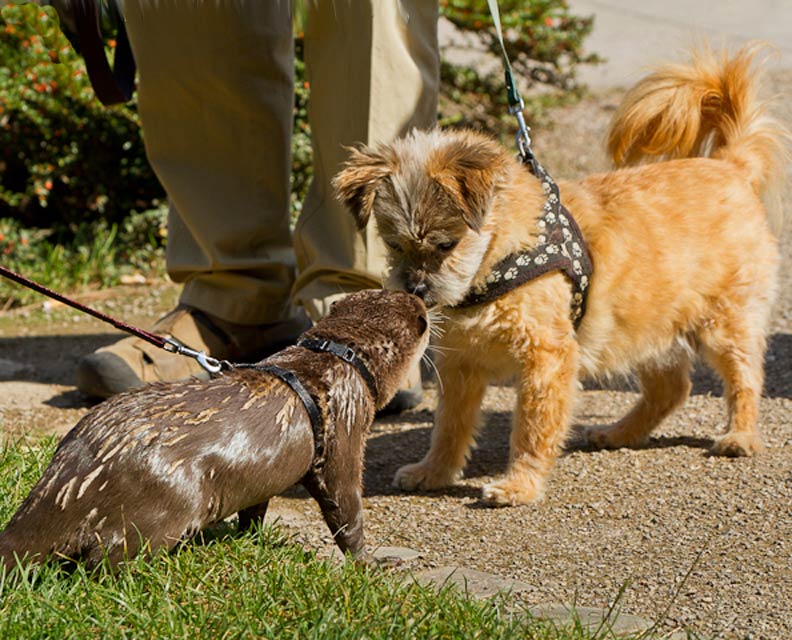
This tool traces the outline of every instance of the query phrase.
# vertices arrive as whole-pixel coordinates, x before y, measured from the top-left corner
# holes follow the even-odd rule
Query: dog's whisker
[[[438,369],[435,363],[431,357],[430,358],[425,352],[422,356],[422,360],[426,362],[429,367],[433,370],[435,375],[440,393],[444,393],[444,387],[442,379]]]
[[[427,351],[434,353],[444,354],[454,352],[461,352],[462,350],[460,347],[442,346],[435,344],[431,344],[427,347]]]

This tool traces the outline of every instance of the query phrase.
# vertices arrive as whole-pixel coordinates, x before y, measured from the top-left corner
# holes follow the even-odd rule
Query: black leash
[[[117,0],[111,0],[105,3],[94,0],[79,0],[62,6],[56,4],[56,9],[70,13],[70,21],[66,20],[74,30],[76,37],[76,47],[84,59],[87,72],[96,96],[106,106],[127,102],[131,99],[134,92],[136,65],[126,31],[124,21]],[[115,24],[116,30],[115,38],[116,42],[113,68],[111,68],[105,53],[105,48],[101,25],[103,17],[107,17]]]

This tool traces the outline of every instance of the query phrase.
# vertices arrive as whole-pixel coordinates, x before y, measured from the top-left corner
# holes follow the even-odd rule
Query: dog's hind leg
[[[607,427],[593,427],[586,430],[585,434],[589,443],[601,448],[641,447],[647,443],[650,433],[669,415],[686,401],[691,389],[690,375],[691,361],[688,354],[680,351],[674,353],[669,360],[644,366],[638,372],[642,394],[639,400],[626,416],[614,424]]]
[[[724,393],[729,413],[729,423],[727,432],[715,441],[711,450],[715,455],[734,456],[748,456],[758,453],[762,450],[761,438],[757,428],[759,405],[764,379],[764,354],[766,343],[762,322],[751,322],[751,318],[736,312],[731,317],[719,319],[715,326],[699,333],[702,344],[702,353],[705,359],[721,377],[724,383]]]

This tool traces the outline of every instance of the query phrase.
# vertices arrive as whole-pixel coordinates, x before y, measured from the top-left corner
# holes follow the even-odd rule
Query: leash
[[[128,102],[134,93],[136,65],[119,5],[118,0],[80,0],[69,2],[47,2],[54,5],[61,24],[61,29],[84,60],[89,79],[97,97],[104,106]],[[115,37],[116,43],[112,69],[106,56],[102,25],[108,20],[114,24],[116,30]]]
[[[155,346],[170,352],[193,358],[209,373],[219,373],[223,368],[225,363],[210,356],[204,351],[200,351],[190,348],[174,338],[160,336],[144,330],[114,318],[56,292],[42,285],[0,265],[0,275],[44,295],[110,324],[116,328],[131,334]]]
[[[516,138],[516,142],[521,157],[524,161],[529,157],[533,159],[533,154],[530,149],[531,139],[529,134],[530,130],[525,121],[523,112],[524,102],[519,92],[504,42],[498,5],[496,0],[487,0],[490,12],[492,16],[501,50],[505,73],[505,81],[510,114],[516,117],[518,124],[518,132]]]

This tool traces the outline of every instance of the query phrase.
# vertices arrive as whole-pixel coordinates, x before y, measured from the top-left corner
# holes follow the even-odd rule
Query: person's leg
[[[309,109],[314,155],[314,177],[295,230],[294,243],[298,267],[293,299],[302,305],[313,319],[321,318],[334,300],[351,291],[382,286],[385,267],[384,250],[373,223],[360,234],[351,215],[334,196],[331,181],[348,155],[346,146],[358,143],[372,144],[391,141],[414,128],[431,128],[436,124],[440,65],[437,37],[438,3],[431,0],[309,0],[305,42],[306,65],[311,88]],[[417,405],[422,394],[420,370],[416,368],[386,410],[396,412]]]
[[[230,3],[200,2],[187,8],[172,2],[127,2],[122,8],[139,72],[138,101],[148,157],[170,198],[167,265],[171,278],[184,284],[179,308],[155,325],[155,329],[221,358],[249,356],[292,339],[305,324],[294,321],[290,298],[294,277],[294,259],[289,227],[290,140],[293,102],[293,40],[289,0],[247,1]],[[78,386],[92,395],[106,395],[156,379],[178,379],[201,371],[191,359],[168,354],[139,340],[127,339],[85,358],[78,371]]]
[[[294,287],[294,297],[314,319],[323,316],[331,302],[340,295],[362,288],[381,286],[385,268],[384,251],[373,224],[359,234],[352,216],[334,196],[330,182],[348,155],[345,146],[357,143],[373,144],[390,141],[414,128],[432,128],[436,122],[439,75],[439,55],[437,41],[438,4],[430,0],[334,0],[308,3],[308,18],[305,37],[306,65],[311,88],[309,110],[314,152],[314,178],[295,231],[294,245],[298,264],[298,277]]]

